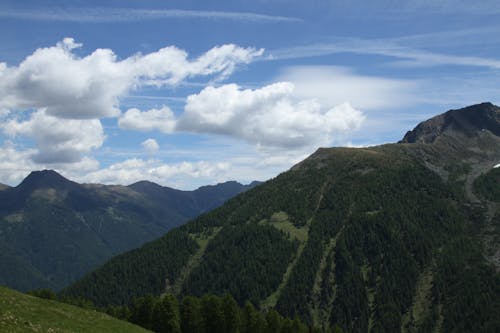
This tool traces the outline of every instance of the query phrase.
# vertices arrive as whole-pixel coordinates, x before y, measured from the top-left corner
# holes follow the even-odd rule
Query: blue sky
[[[420,121],[447,110],[485,101],[498,102],[500,59],[500,5],[495,1],[424,0],[406,1],[271,1],[4,1],[0,4],[0,75],[0,182],[15,185],[32,170],[51,168],[76,181],[124,184],[146,179],[168,186],[186,189],[233,179],[243,182],[270,179],[321,147],[330,146],[364,146],[396,141]]]

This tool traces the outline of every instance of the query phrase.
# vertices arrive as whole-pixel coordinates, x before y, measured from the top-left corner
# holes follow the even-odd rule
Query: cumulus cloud
[[[26,136],[34,139],[37,150],[31,154],[31,158],[34,162],[46,164],[57,163],[72,163],[81,161],[84,154],[88,153],[93,149],[101,147],[105,138],[103,128],[100,121],[96,119],[83,120],[77,119],[60,119],[48,114],[43,110],[38,110],[30,115],[29,119],[24,121],[20,121],[16,119],[12,119],[0,125],[0,127],[5,134],[12,138],[19,136]]]
[[[141,111],[136,108],[128,109],[118,120],[119,127],[125,129],[143,131],[147,131],[158,130],[165,133],[171,133],[174,129],[176,120],[173,112],[168,107],[164,106],[159,109],[153,109],[146,111]]]
[[[141,143],[142,146],[145,151],[149,153],[154,153],[158,151],[160,147],[156,140],[149,138]]]
[[[233,72],[238,64],[247,64],[264,53],[262,49],[244,48],[231,44],[215,47],[195,59],[188,59],[187,52],[174,46],[170,46],[148,54],[137,54],[122,60],[110,49],[98,49],[84,57],[77,56],[73,50],[82,46],[71,38],[66,38],[55,46],[38,49],[17,66],[9,67],[4,63],[0,63],[0,109],[20,109],[45,108],[47,114],[64,118],[83,119],[119,116],[119,100],[131,90],[146,85],[175,85],[191,77],[201,75],[216,75],[218,79],[225,78]]]
[[[361,112],[353,108],[346,102],[331,108],[326,108],[313,99],[297,100],[294,95],[294,85],[289,82],[280,82],[257,89],[241,89],[237,84],[229,84],[218,87],[207,87],[197,94],[188,97],[184,112],[177,122],[177,129],[183,131],[220,134],[236,137],[257,145],[296,148],[318,144],[328,144],[334,137],[345,134],[359,127],[364,118]]]
[[[174,183],[180,180],[186,181],[191,178],[210,178],[215,177],[229,168],[228,163],[218,162],[208,162],[204,161],[192,162],[184,162],[168,164],[162,162],[158,160],[129,159],[122,162],[113,164],[108,167],[89,173],[83,177],[84,180],[93,183],[116,184],[128,184],[147,179],[148,180],[162,184],[167,182]]]
[[[0,148],[0,182],[14,186],[18,184],[33,170],[54,169],[70,179],[74,179],[79,180],[82,174],[99,169],[99,162],[93,158],[85,156],[77,162],[69,164],[67,163],[39,163],[32,158],[40,153],[35,149],[31,148],[25,149],[21,149],[15,145],[12,141],[6,140]]]
[[[15,146],[11,141],[6,140],[0,148],[0,182],[12,185],[16,185],[34,169],[35,165],[30,157],[37,152],[33,149],[29,149],[22,151],[17,150]]]

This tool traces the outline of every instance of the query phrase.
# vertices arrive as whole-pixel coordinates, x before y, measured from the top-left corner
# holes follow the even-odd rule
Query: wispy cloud
[[[409,47],[398,43],[398,39],[369,39],[347,38],[340,38],[328,43],[319,43],[269,51],[267,59],[272,60],[290,59],[312,57],[343,53],[349,53],[371,55],[379,55],[401,59],[395,64],[409,66],[427,66],[450,65],[485,67],[496,69],[500,69],[500,60],[497,59],[473,56],[460,56],[428,51]]]
[[[410,16],[414,17],[417,13],[420,17],[430,15],[445,16],[464,15],[462,14],[482,16],[496,14],[500,12],[500,8],[497,0],[483,0],[479,1],[461,0],[401,0],[403,1],[385,0],[370,1],[362,0],[337,1],[325,0],[317,0],[316,3],[323,3],[324,7],[335,10],[338,14],[347,15],[352,18],[357,17],[366,17],[368,16],[382,18],[389,20],[398,20],[405,19]]]
[[[302,20],[298,18],[263,14],[248,12],[211,11],[168,9],[140,9],[118,8],[53,8],[49,9],[25,10],[8,9],[0,11],[0,17],[30,20],[50,21],[85,22],[92,23],[115,22],[128,22],[167,19],[200,19],[225,20],[255,22],[301,22]]]

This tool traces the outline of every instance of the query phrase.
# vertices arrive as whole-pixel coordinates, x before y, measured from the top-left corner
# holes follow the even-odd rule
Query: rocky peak
[[[432,143],[438,138],[442,136],[459,136],[472,137],[483,131],[488,131],[495,135],[500,137],[500,108],[488,102],[470,106],[460,109],[452,110],[434,117],[419,124],[413,130],[408,131],[400,143]]]

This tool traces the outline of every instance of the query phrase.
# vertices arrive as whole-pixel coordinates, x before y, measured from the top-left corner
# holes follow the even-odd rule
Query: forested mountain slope
[[[498,251],[498,199],[483,188],[492,181],[482,177],[498,177],[490,171],[500,160],[500,139],[496,131],[500,120],[498,107],[486,103],[440,115],[447,121],[430,120],[421,124],[400,143],[367,148],[322,148],[288,171],[262,185],[232,199],[219,208],[171,231],[161,238],[140,248],[116,257],[63,292],[66,295],[87,297],[99,305],[128,303],[134,297],[148,294],[201,295],[207,292],[219,294],[229,292],[241,303],[247,300],[264,309],[272,308],[289,317],[296,315],[317,326],[329,327],[336,323],[348,332],[497,332],[500,328],[500,276],[495,270],[495,255]]]
[[[80,184],[73,182],[50,170],[33,172],[16,187],[9,187],[0,191],[0,283],[21,290],[49,287],[57,290],[74,281],[115,255],[134,248],[162,235],[167,231],[202,213],[220,205],[229,198],[255,185],[246,186],[233,182],[203,187],[194,191],[180,191],[148,182],[137,183],[129,186],[109,186],[94,184]]]

